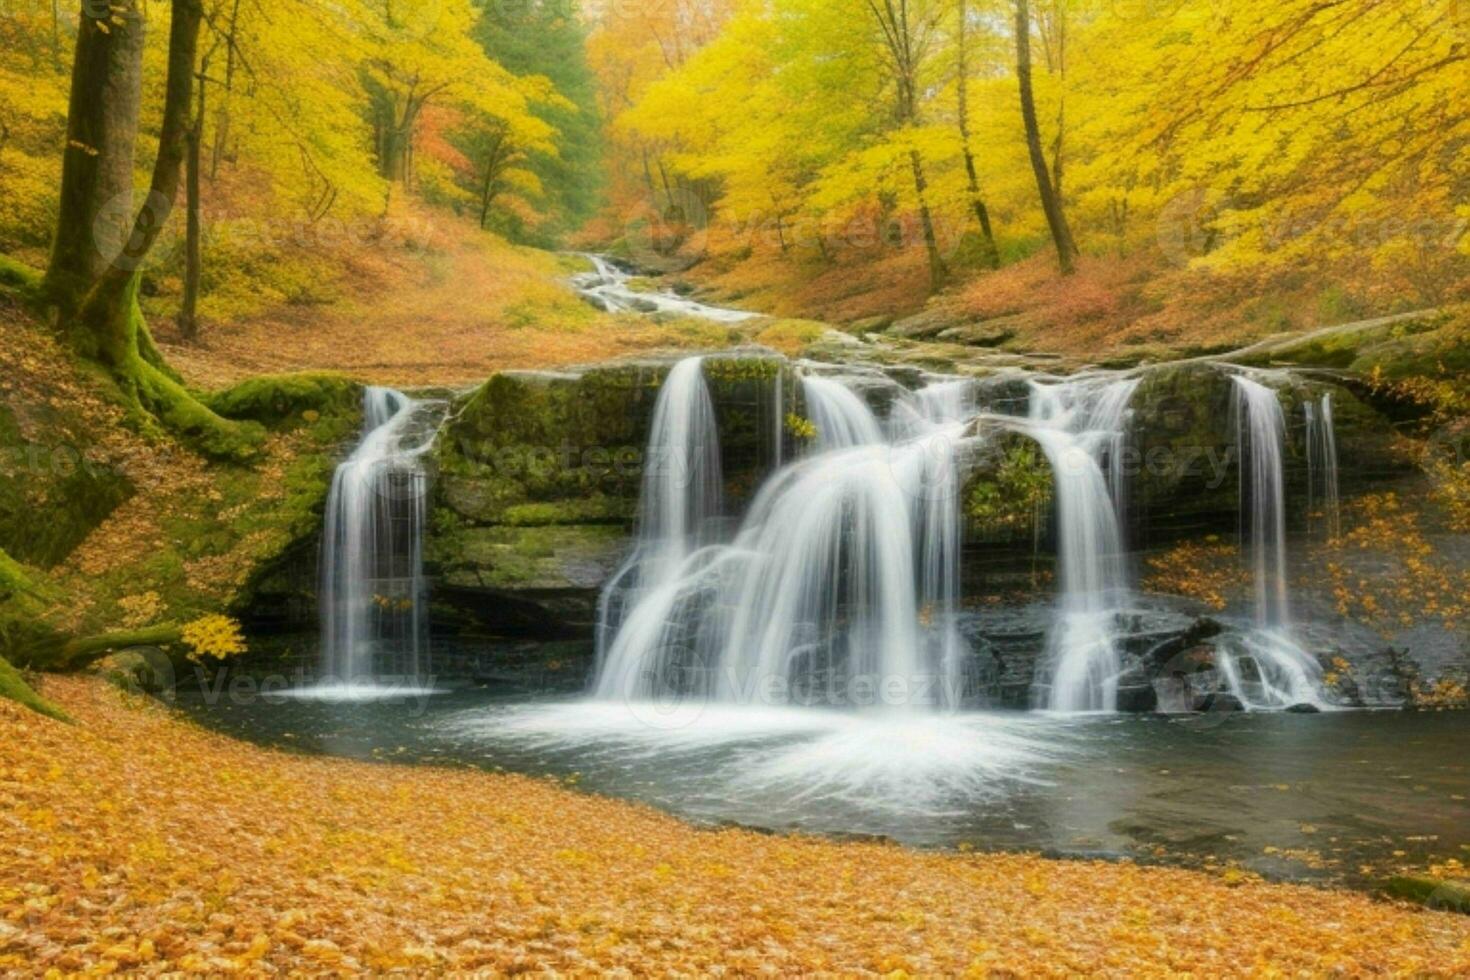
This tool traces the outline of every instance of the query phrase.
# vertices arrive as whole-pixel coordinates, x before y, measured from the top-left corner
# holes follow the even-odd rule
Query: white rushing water
[[[1336,539],[1340,532],[1340,500],[1336,438],[1331,393],[1325,393],[1315,401],[1309,399],[1303,402],[1306,427],[1308,470],[1308,506],[1313,516],[1320,519],[1327,539]]]
[[[665,379],[656,403],[644,462],[636,546],[632,555],[605,588],[600,600],[597,638],[599,669],[597,689],[605,697],[654,690],[665,666],[654,662],[648,648],[662,645],[663,616],[678,597],[685,563],[704,544],[711,543],[711,524],[722,511],[722,478],[718,430],[712,401],[703,376],[703,358],[693,356],[677,363]]]
[[[952,618],[958,578],[958,498],[954,469],[965,421],[944,418],[933,406],[949,403],[918,395],[902,409],[913,425],[902,440],[890,440],[866,403],[834,379],[803,378],[803,392],[817,432],[805,454],[775,472],[761,488],[732,542],[714,544],[698,540],[688,529],[678,545],[651,542],[643,531],[630,569],[644,561],[639,554],[660,553],[683,556],[676,570],[652,578],[630,570],[613,581],[604,594],[596,695],[631,700],[690,696],[732,703],[928,706],[953,702],[957,665]],[[702,362],[691,358],[679,364],[660,395],[648,453],[663,452],[674,426],[663,414],[690,410]]]
[[[579,294],[606,312],[631,312],[664,313],[696,317],[720,322],[733,323],[751,319],[758,314],[711,306],[694,301],[667,290],[645,292],[632,289],[629,283],[635,278],[602,256],[587,253],[584,257],[594,265],[594,271],[576,274],[572,278],[572,284]]]
[[[1285,414],[1276,390],[1245,374],[1232,375],[1235,394],[1235,410],[1240,463],[1243,536],[1253,571],[1255,630],[1240,637],[1228,637],[1220,643],[1220,667],[1233,694],[1249,709],[1283,708],[1302,703],[1322,706],[1319,664],[1294,640],[1289,602],[1284,461]]]
[[[1126,555],[1126,447],[1138,377],[1112,374],[1030,379],[1027,417],[999,416],[977,410],[974,382],[948,378],[893,397],[893,383],[858,372],[844,377],[803,367],[799,404],[813,430],[795,457],[770,471],[734,534],[722,509],[719,437],[701,357],[678,362],[660,390],[651,427],[636,549],[601,596],[595,693],[602,700],[768,706],[801,704],[954,707],[960,704],[969,650],[959,632],[962,470],[979,419],[1025,434],[1038,443],[1053,472],[1058,560],[1056,610],[1038,678],[1038,704],[1056,712],[1115,712],[1123,667],[1119,643],[1137,601]],[[1256,627],[1218,640],[1218,676],[1245,707],[1263,709],[1320,702],[1317,664],[1292,638],[1286,579],[1284,416],[1275,391],[1246,374],[1233,374],[1247,547],[1254,572]],[[1335,458],[1328,400],[1312,408],[1320,468]],[[880,419],[863,393],[886,383],[887,418]]]
[[[427,501],[427,480],[422,458],[432,445],[438,404],[419,402],[389,388],[368,387],[364,395],[364,436],[349,458],[336,469],[327,503],[323,543],[320,605],[322,696],[378,696],[375,682],[386,677],[394,684],[412,684],[426,669],[427,631],[422,553]]]
[[[1060,575],[1057,617],[1048,639],[1047,661],[1051,672],[1047,706],[1053,711],[1116,711],[1120,660],[1116,644],[1117,615],[1130,596],[1119,517],[1125,477],[1121,451],[1126,437],[1128,404],[1138,384],[1137,379],[1103,377],[1031,384],[1029,435],[1037,440],[1052,467],[1056,500],[1058,558]]]

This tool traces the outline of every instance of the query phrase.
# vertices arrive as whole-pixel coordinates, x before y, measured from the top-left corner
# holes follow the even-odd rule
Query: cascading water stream
[[[1139,382],[1135,379],[1084,378],[1060,383],[1032,383],[1030,423],[1025,430],[1039,443],[1052,468],[1056,498],[1060,590],[1057,619],[1048,638],[1048,662],[1052,667],[1047,707],[1058,712],[1115,711],[1121,664],[1116,644],[1117,614],[1130,595],[1119,516],[1124,474],[1120,452],[1126,437],[1128,403]]]
[[[1284,463],[1285,415],[1276,391],[1246,374],[1234,374],[1235,412],[1241,471],[1241,505],[1245,536],[1253,570],[1255,631],[1235,642],[1223,644],[1220,666],[1232,693],[1246,708],[1282,708],[1301,703],[1322,705],[1319,690],[1320,666],[1293,638],[1288,586]]]
[[[680,563],[631,590],[621,574],[604,594],[596,696],[629,699],[692,695],[732,703],[883,704],[908,707],[952,702],[957,665],[952,618],[958,579],[958,505],[953,462],[965,423],[940,418],[922,397],[907,407],[917,426],[904,441],[890,443],[868,405],[839,381],[807,376],[802,391],[817,432],[806,454],[777,471],[759,491],[735,539],[727,545],[685,540]],[[700,364],[693,359],[679,366],[691,376],[668,379],[649,440],[651,454],[678,428],[676,414],[704,411],[687,393]],[[645,508],[668,489],[645,481]],[[658,547],[640,532],[639,553]]]
[[[1315,516],[1319,514],[1328,540],[1338,538],[1340,531],[1340,501],[1336,439],[1331,394],[1326,392],[1317,401],[1307,400],[1303,402],[1306,427],[1308,470],[1308,507]]]
[[[348,687],[369,684],[386,675],[398,680],[417,679],[427,666],[427,622],[424,610],[425,583],[421,561],[426,518],[427,478],[422,458],[434,443],[432,419],[438,404],[417,401],[389,388],[368,387],[364,394],[364,436],[351,455],[336,469],[327,502],[323,544],[320,607],[323,680],[330,685]]]
[[[1059,590],[1041,678],[1045,706],[1059,712],[1115,711],[1122,668],[1119,642],[1135,599],[1124,545],[1125,448],[1138,377],[1099,375],[1031,381],[1027,418],[977,412],[973,382],[948,380],[900,395],[882,423],[859,392],[873,380],[809,373],[800,379],[799,398],[813,430],[800,454],[766,478],[733,538],[721,539],[720,458],[714,411],[699,357],[676,364],[659,394],[650,433],[635,553],[604,591],[599,612],[597,697],[632,701],[692,697],[729,703],[959,705],[967,650],[957,628],[962,536],[959,471],[980,420],[1035,438],[1053,471],[1056,500]],[[1233,374],[1247,536],[1255,572],[1257,629],[1218,641],[1219,675],[1246,708],[1283,708],[1305,701],[1317,703],[1317,665],[1292,639],[1285,581],[1284,417],[1274,391],[1245,374]],[[1330,447],[1330,403],[1318,402],[1316,441]]]
[[[839,381],[809,374],[801,380],[808,418],[816,428],[816,435],[811,441],[810,449],[818,453],[864,445],[875,445],[885,442],[881,427],[872,411],[855,392]]]
[[[726,323],[735,323],[750,319],[757,315],[749,312],[711,306],[687,299],[670,291],[641,291],[631,288],[632,275],[624,271],[603,256],[592,254],[581,255],[593,264],[595,270],[574,275],[571,281],[573,286],[582,297],[606,312],[614,313],[633,312],[664,313],[696,317]]]
[[[665,596],[676,596],[684,562],[710,539],[710,524],[722,511],[722,481],[719,438],[713,403],[703,376],[703,357],[692,357],[680,361],[670,370],[656,401],[644,464],[638,525],[638,540],[633,554],[605,588],[599,603],[597,692],[603,696],[637,696],[658,690],[659,665],[646,655],[649,648],[661,646],[662,620],[652,613]]]

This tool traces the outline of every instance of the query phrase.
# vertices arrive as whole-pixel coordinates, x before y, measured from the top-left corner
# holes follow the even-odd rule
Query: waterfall
[[[323,672],[327,681],[349,686],[371,681],[383,673],[416,679],[427,666],[427,624],[424,611],[425,583],[422,568],[422,548],[426,515],[427,477],[422,458],[432,445],[433,432],[426,419],[436,407],[387,388],[369,387],[364,394],[364,436],[350,456],[336,470],[327,501],[323,544],[320,607]]]
[[[690,544],[681,550],[681,564],[634,594],[617,581],[603,596],[606,608],[618,603],[626,615],[606,618],[595,693],[603,698],[703,697],[728,702],[924,705],[950,703],[959,660],[951,615],[958,588],[958,507],[955,459],[965,423],[939,419],[923,397],[906,409],[924,425],[902,441],[889,441],[866,403],[838,380],[806,377],[801,388],[818,435],[806,454],[776,472],[760,489],[733,542]],[[671,375],[660,398],[659,413],[702,412],[696,401],[671,395],[677,380]],[[670,419],[651,433],[650,448],[674,427]],[[644,483],[645,504],[660,489]]]
[[[1032,383],[1029,434],[1039,443],[1054,473],[1060,586],[1058,616],[1048,639],[1048,661],[1052,668],[1048,708],[1062,712],[1116,710],[1120,662],[1115,639],[1117,612],[1130,594],[1119,514],[1125,474],[1121,452],[1126,436],[1128,404],[1139,382],[1135,379],[1086,378],[1060,383]]]
[[[1328,540],[1335,539],[1340,534],[1340,507],[1337,452],[1331,393],[1324,393],[1318,401],[1307,400],[1302,403],[1306,424],[1308,472],[1308,510],[1315,515],[1320,513]]]
[[[656,401],[644,462],[638,520],[638,539],[633,554],[605,588],[599,603],[598,644],[599,674],[596,689],[608,696],[638,680],[629,673],[649,670],[651,664],[626,661],[649,613],[645,608],[641,619],[623,617],[674,586],[685,561],[710,537],[710,524],[722,511],[722,481],[719,439],[713,404],[703,374],[703,357],[680,360],[669,372]]]
[[[1289,603],[1287,590],[1283,456],[1285,418],[1276,391],[1243,375],[1235,375],[1238,450],[1241,461],[1241,503],[1243,514],[1248,514],[1249,551],[1254,570],[1255,614],[1258,625],[1265,628],[1288,627],[1290,623]]]
[[[832,379],[815,376],[807,376],[801,379],[807,415],[817,431],[811,447],[815,452],[825,452],[862,445],[873,445],[884,442],[882,430],[873,412],[859,396],[844,384]]]
[[[1292,634],[1288,593],[1284,469],[1285,414],[1275,390],[1244,374],[1234,374],[1236,429],[1240,461],[1242,523],[1247,527],[1246,538],[1253,572],[1255,632],[1222,645],[1220,666],[1233,694],[1248,708],[1280,708],[1303,702],[1319,704],[1320,665],[1298,645]]]

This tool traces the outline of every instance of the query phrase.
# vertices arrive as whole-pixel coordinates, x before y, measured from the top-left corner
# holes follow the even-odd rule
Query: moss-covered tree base
[[[187,390],[174,373],[167,368],[152,341],[137,300],[139,277],[133,274],[116,298],[99,283],[70,324],[68,332],[78,353],[102,366],[111,376],[138,429],[146,433],[158,432],[172,435],[211,459],[244,462],[257,457],[266,431],[257,422],[225,420]]]
[[[38,713],[61,721],[70,722],[70,718],[58,707],[39,695],[7,660],[0,656],[0,697],[16,702]]]

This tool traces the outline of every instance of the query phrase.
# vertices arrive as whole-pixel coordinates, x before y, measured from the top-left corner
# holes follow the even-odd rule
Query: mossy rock
[[[163,649],[155,646],[124,648],[96,663],[96,672],[108,682],[129,693],[144,693],[154,695],[169,695],[174,691],[176,680],[176,670],[173,661]]]
[[[42,403],[26,406],[26,436],[12,407],[0,402],[0,546],[17,559],[44,568],[59,562],[119,505],[131,497],[135,489],[121,472],[95,459],[80,422],[67,416],[64,408]]]
[[[577,373],[506,372],[493,377],[451,409],[452,421],[438,444],[438,498],[448,508],[472,523],[562,523],[632,516],[642,481],[643,457],[656,401],[671,361],[606,365]],[[753,474],[775,457],[772,448],[778,429],[773,384],[782,377],[784,391],[796,390],[788,368],[769,350],[708,357],[704,372],[718,418],[723,468],[734,492],[755,483]],[[556,504],[549,510],[530,506]]]
[[[1470,308],[1457,307],[1449,309],[1418,312],[1357,322],[1265,342],[1251,349],[1239,359],[1242,364],[1286,364],[1340,369],[1363,376],[1375,372],[1387,379],[1464,375],[1470,368]]]
[[[625,525],[633,519],[637,505],[627,499],[601,495],[594,495],[586,498],[555,502],[541,502],[520,504],[509,507],[502,514],[501,523],[511,526],[525,527],[608,523]]]
[[[439,581],[460,589],[513,590],[599,589],[619,563],[627,547],[627,534],[618,526],[595,524],[530,527],[475,527],[462,530],[448,547],[441,538],[431,544],[426,560],[440,570]]]
[[[1430,908],[1456,912],[1470,915],[1470,881],[1442,879],[1425,876],[1396,876],[1387,880],[1382,887],[1384,893],[1393,898],[1414,902]]]
[[[65,639],[44,623],[43,617],[59,600],[50,587],[0,550],[0,656],[22,665],[43,664],[59,651]]]
[[[253,378],[207,397],[206,403],[217,414],[230,419],[255,421],[273,428],[312,422],[322,415],[348,416],[356,412],[361,401],[362,385],[345,376],[333,373],[296,373]]]
[[[596,370],[580,375],[505,373],[493,377],[452,410],[454,419],[438,444],[439,494],[449,507],[468,519],[488,523],[501,520],[509,508],[524,504],[636,494],[642,451],[641,443],[666,367],[642,365]]]

